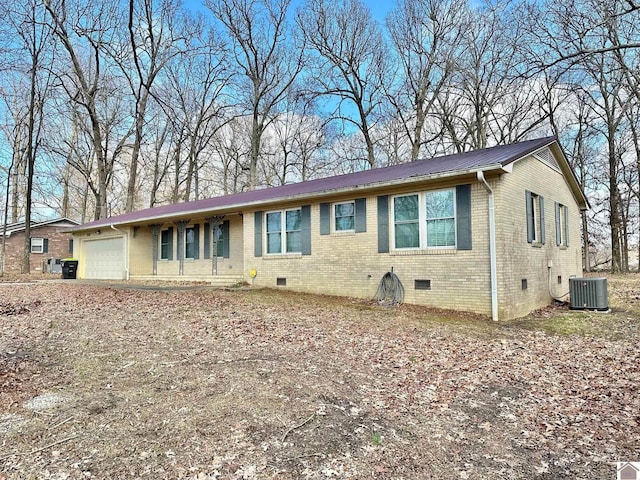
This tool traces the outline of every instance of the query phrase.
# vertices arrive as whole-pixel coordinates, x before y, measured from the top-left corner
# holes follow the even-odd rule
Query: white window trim
[[[43,254],[44,252],[44,238],[40,237],[31,237],[30,244],[30,253],[39,254]],[[40,249],[36,249],[37,246]]]
[[[333,233],[341,234],[348,233],[355,233],[356,209],[355,200],[350,201],[340,202],[331,204],[331,214],[332,212],[331,221],[331,228]],[[353,211],[354,227],[353,229],[337,230],[336,225],[336,207],[339,205],[344,205],[347,204],[353,204]]]
[[[392,245],[391,250],[397,252],[426,251],[441,250],[457,250],[457,215],[456,194],[455,187],[417,192],[407,193],[395,195],[391,197],[390,234]],[[433,193],[441,191],[453,191],[453,202],[454,210],[453,214],[454,226],[454,244],[450,246],[435,246],[431,247],[427,246],[427,228],[426,205],[426,194]],[[395,243],[396,239],[395,232],[395,198],[412,196],[417,194],[419,210],[418,214],[419,234],[419,247],[396,248]]]
[[[301,251],[286,252],[286,213],[292,211],[298,211],[302,215],[302,208],[288,208],[290,209],[276,210],[265,212],[264,221],[265,226],[264,229],[264,250],[267,256],[298,255],[301,255]],[[281,247],[281,252],[269,252],[268,234],[273,232],[268,232],[268,219],[267,221],[268,214],[281,213],[280,235]],[[302,231],[302,229],[295,231]]]

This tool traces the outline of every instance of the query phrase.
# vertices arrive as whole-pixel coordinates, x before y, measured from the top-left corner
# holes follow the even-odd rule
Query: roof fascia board
[[[489,172],[506,173],[509,168],[497,163],[478,168],[411,177],[376,183],[345,187],[302,194],[278,197],[267,200],[230,204],[214,208],[205,208],[185,211],[157,216],[153,215],[126,222],[110,222],[84,229],[80,226],[72,229],[75,232],[91,231],[118,225],[122,226],[133,225],[162,220],[167,221],[176,220],[185,216],[197,216],[201,214],[226,213],[237,213],[247,210],[260,209],[288,202],[304,200],[315,200],[337,196],[347,193],[364,193],[404,185],[470,176],[475,177],[478,171]]]
[[[588,200],[581,187],[579,182],[564,153],[557,140],[553,139],[552,141],[511,162],[510,166],[520,161],[532,156],[546,148],[551,149],[556,159],[559,160],[559,165],[566,182],[567,182],[581,210],[588,210],[590,207]]]

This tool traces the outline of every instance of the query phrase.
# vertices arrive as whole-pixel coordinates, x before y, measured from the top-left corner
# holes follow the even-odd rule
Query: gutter
[[[126,232],[115,227],[114,224],[110,224],[110,228],[122,234],[125,238],[125,274],[125,278],[127,281],[130,280],[129,265],[129,232]]]
[[[477,180],[482,184],[488,194],[489,218],[489,236],[490,270],[491,296],[492,321],[498,321],[498,304],[497,281],[497,265],[496,242],[495,213],[495,209],[494,192],[488,184],[482,171],[477,171]]]
[[[363,193],[389,188],[399,185],[403,185],[447,179],[491,171],[496,171],[509,174],[510,168],[499,163],[476,168],[438,173],[427,175],[405,177],[373,183],[347,186],[325,190],[281,196],[256,201],[235,203],[210,207],[172,212],[161,215],[149,215],[131,220],[127,220],[117,224],[121,226],[138,224],[153,221],[168,221],[189,215],[193,216],[205,213],[223,213],[263,208],[287,202],[293,202],[301,199],[310,200],[316,200],[346,193],[350,194]],[[75,233],[83,232],[109,226],[108,221],[118,217],[104,219],[105,223],[80,225],[71,229]]]

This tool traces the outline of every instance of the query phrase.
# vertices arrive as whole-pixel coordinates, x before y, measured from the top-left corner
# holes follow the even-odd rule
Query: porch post
[[[180,220],[175,222],[175,224],[177,227],[177,258],[179,262],[179,275],[184,275],[184,250],[185,230],[187,225],[189,224],[190,220]]]
[[[224,219],[224,214],[219,216],[209,216],[204,219],[209,223],[211,243],[210,245],[211,249],[212,269],[212,275],[217,275],[217,244],[218,234],[220,230],[222,223]]]
[[[158,243],[161,224],[154,224],[150,225],[152,233],[152,248],[153,270],[152,275],[157,275],[158,251]]]

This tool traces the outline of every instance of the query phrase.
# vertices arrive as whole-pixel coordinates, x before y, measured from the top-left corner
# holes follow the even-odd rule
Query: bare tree
[[[110,44],[109,52],[115,60],[128,84],[134,101],[133,117],[134,121],[134,137],[130,155],[126,193],[125,211],[132,211],[136,204],[136,193],[138,186],[138,175],[140,151],[142,145],[148,104],[156,80],[171,59],[185,51],[187,40],[193,33],[186,29],[190,22],[181,22],[181,14],[177,0],[128,0],[127,28],[128,40]]]
[[[239,84],[237,89],[239,106],[251,119],[249,170],[249,188],[254,189],[257,185],[257,168],[259,159],[262,152],[261,147],[262,136],[278,107],[303,67],[302,58],[302,48],[294,43],[294,37],[287,22],[287,13],[291,0],[207,0],[206,3],[216,17],[224,26],[231,43],[232,53],[239,76]]]
[[[11,9],[1,12],[10,25],[18,42],[14,44],[17,49],[13,56],[16,66],[13,73],[23,78],[22,85],[26,93],[26,110],[23,118],[24,124],[16,124],[18,134],[15,139],[19,139],[18,151],[25,149],[17,157],[24,168],[26,183],[24,203],[25,237],[22,261],[22,273],[30,273],[31,229],[35,170],[45,113],[45,103],[51,83],[50,66],[53,56],[50,38],[50,32],[43,21],[44,11],[40,3],[33,0],[18,4],[13,4]]]
[[[435,109],[438,96],[454,72],[455,57],[468,20],[466,0],[400,0],[396,8],[387,17],[386,23],[399,65],[398,72],[399,81],[395,83],[389,93],[389,99],[410,143],[410,161],[418,160],[422,145],[431,141],[442,133],[437,129],[432,138],[426,137],[427,117],[437,114]],[[397,133],[392,144],[397,146]]]
[[[376,116],[385,98],[384,89],[389,77],[389,68],[387,62],[387,50],[380,30],[367,7],[359,0],[309,0],[297,10],[296,18],[300,29],[315,58],[311,81],[311,94],[332,96],[337,99],[337,106],[332,115],[333,118],[357,128],[364,140],[366,147],[366,159],[370,168],[376,167],[375,150],[375,141],[371,133],[376,121]]]
[[[531,115],[531,104],[538,101],[529,94],[530,87],[519,73],[518,68],[521,57],[518,50],[523,33],[520,28],[521,21],[508,3],[498,2],[482,9],[476,8],[468,13],[473,16],[472,21],[468,21],[457,52],[455,72],[452,78],[438,99],[442,125],[450,143],[457,152],[485,148],[491,143],[519,140],[530,127],[530,122],[540,123],[540,117]]]
[[[231,79],[225,46],[215,31],[200,24],[190,28],[192,33],[188,52],[175,57],[168,67],[158,100],[172,125],[173,132],[180,131],[184,134],[184,144],[181,148],[180,156],[184,163],[179,165],[181,170],[175,172],[184,188],[181,196],[184,201],[189,201],[193,195],[196,199],[200,197],[199,180],[199,170],[204,161],[204,153],[210,145],[215,134],[229,119],[227,112],[230,108],[227,91]],[[185,166],[187,171],[182,171]]]
[[[59,72],[61,84],[71,101],[77,104],[88,118],[89,132],[93,145],[93,154],[95,155],[97,175],[96,184],[91,186],[96,202],[95,219],[106,218],[108,210],[108,191],[113,171],[115,157],[113,153],[120,153],[122,148],[108,151],[108,143],[105,139],[108,126],[113,126],[113,117],[103,121],[104,114],[100,107],[100,101],[107,102],[110,95],[121,95],[110,89],[113,85],[105,85],[102,69],[105,55],[104,48],[112,39],[118,20],[117,4],[108,2],[96,4],[74,5],[69,9],[69,4],[64,0],[45,0],[45,6],[50,16],[52,30],[67,54],[70,62],[68,68],[61,68]],[[118,142],[121,148],[123,142]]]

